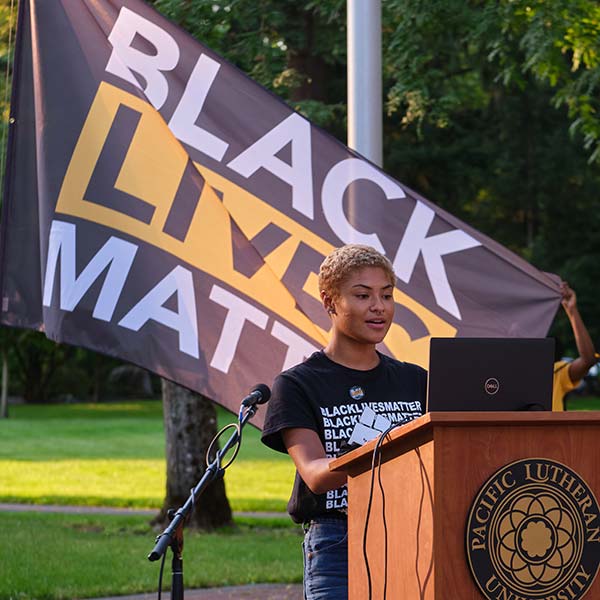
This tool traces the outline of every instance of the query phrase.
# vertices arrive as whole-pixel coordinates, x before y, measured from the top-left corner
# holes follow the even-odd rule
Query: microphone
[[[242,401],[241,405],[245,407],[249,407],[257,405],[266,403],[270,398],[271,392],[268,386],[264,384],[257,384],[252,390],[249,395],[245,397]]]

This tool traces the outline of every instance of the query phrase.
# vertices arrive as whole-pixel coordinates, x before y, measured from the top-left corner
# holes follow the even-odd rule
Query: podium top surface
[[[600,425],[600,411],[545,412],[541,411],[525,412],[439,412],[427,413],[416,419],[391,431],[386,438],[384,445],[396,440],[417,438],[430,433],[437,427],[489,427],[500,426],[504,427],[537,426],[561,426]],[[374,439],[338,458],[330,463],[330,471],[341,471],[346,470],[349,464],[372,452],[378,439]]]

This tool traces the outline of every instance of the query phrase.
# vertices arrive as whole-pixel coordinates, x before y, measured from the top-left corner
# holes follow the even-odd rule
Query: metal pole
[[[381,59],[381,0],[347,0],[347,55],[348,135],[348,146],[361,154],[380,167],[383,165],[382,139],[382,92]]]

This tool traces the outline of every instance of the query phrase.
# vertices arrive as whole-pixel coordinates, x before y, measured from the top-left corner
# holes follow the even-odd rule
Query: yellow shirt
[[[579,381],[573,382],[570,377],[569,372],[569,363],[566,361],[558,361],[554,363],[553,391],[552,400],[552,411],[564,411],[564,396],[570,391],[574,389],[579,385]]]

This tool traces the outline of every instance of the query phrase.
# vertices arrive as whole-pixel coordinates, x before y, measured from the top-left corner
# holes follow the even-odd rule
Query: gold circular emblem
[[[596,576],[600,562],[600,512],[595,496],[586,483],[572,469],[554,461],[536,458],[517,461],[499,469],[481,488],[471,508],[467,524],[467,553],[471,571],[478,586],[487,599],[508,598],[521,600],[554,599],[576,600],[584,596]]]

